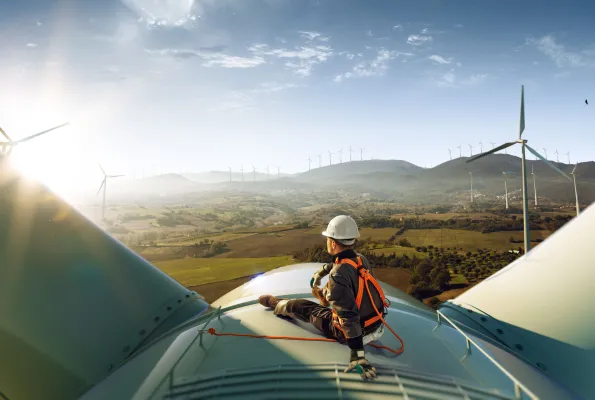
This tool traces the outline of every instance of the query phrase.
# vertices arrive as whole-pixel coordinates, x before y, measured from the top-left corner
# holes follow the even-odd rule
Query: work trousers
[[[326,338],[334,339],[341,343],[346,343],[345,336],[341,330],[334,326],[332,319],[332,310],[317,303],[304,299],[293,299],[291,300],[281,300],[276,307],[274,311],[275,315],[289,316],[311,324],[324,334]]]

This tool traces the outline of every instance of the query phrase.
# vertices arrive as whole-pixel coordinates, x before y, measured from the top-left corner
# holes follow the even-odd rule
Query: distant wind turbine
[[[513,172],[502,172],[502,173],[504,176],[505,195],[505,206],[507,210],[509,207],[508,195],[507,188],[507,175],[510,174],[515,173]]]
[[[450,160],[452,160],[452,154],[451,149],[448,149],[449,153]]]
[[[470,179],[470,200],[472,204],[474,202],[473,189],[473,172],[476,172],[480,170],[478,169],[479,170],[469,171]]]
[[[318,155],[319,163],[319,169],[322,165],[321,162],[322,154],[320,154]]]
[[[309,156],[308,160],[309,164],[308,171],[312,170],[311,169],[311,157]]]
[[[41,132],[37,133],[16,141],[13,141],[6,133],[1,127],[0,130],[0,134],[8,140],[5,142],[0,142],[0,153],[7,155],[11,154],[13,148],[18,145],[39,136],[59,128],[67,125],[70,123],[65,123],[60,125]]]
[[[567,156],[569,166],[570,164],[570,152],[567,152],[566,154]]]
[[[492,145],[492,149],[493,149],[496,143],[492,142],[490,142]]]
[[[333,154],[330,150],[328,151],[329,157],[329,165],[332,165],[332,154]]]
[[[480,153],[483,153],[482,141],[479,142],[480,149]]]
[[[352,159],[352,148],[350,145],[349,149],[349,153],[350,157],[349,160],[351,163]]]
[[[470,149],[470,156],[473,156],[473,151],[472,153],[473,147],[473,145],[469,144],[468,145]]]
[[[458,146],[460,154],[460,157],[462,157],[462,146],[460,146],[462,145]]]
[[[545,159],[547,160],[548,159],[547,152],[547,151],[544,147],[543,149],[545,154]]]
[[[363,153],[364,149],[362,148],[360,148],[360,161],[363,161]]]
[[[557,148],[554,154],[556,154],[556,160],[559,164],[559,154],[557,150]]]
[[[528,150],[543,161],[549,166],[568,179],[571,179],[567,175],[554,165],[550,163],[535,150],[531,147],[527,145],[527,140],[522,138],[522,134],[525,128],[524,86],[521,86],[521,105],[520,110],[519,133],[518,139],[512,142],[505,143],[487,152],[478,155],[466,161],[468,163],[495,152],[507,148],[516,144],[521,144],[522,185],[523,201],[524,240],[525,254],[529,252],[530,247],[528,204],[527,189],[527,176],[525,150]],[[505,175],[505,185],[506,183],[506,173]],[[508,198],[506,197],[507,202],[508,204]]]
[[[537,176],[534,172],[533,165],[532,163],[532,168],[531,175],[533,176],[534,192],[535,205],[537,208],[538,204],[538,199],[536,185],[536,180]]]
[[[255,183],[255,175],[256,169],[254,165],[252,165],[253,171],[253,180]]]
[[[280,175],[280,166],[275,167],[278,169],[278,178]]]
[[[576,182],[576,176],[575,172],[578,165],[578,162],[574,167],[571,173],[571,174],[573,177],[574,186],[576,205],[576,215],[579,216],[580,210],[579,202],[578,197],[577,187]]]
[[[243,163],[241,166],[242,182],[244,182],[244,174]]]
[[[109,178],[114,178],[123,176],[125,175],[107,175],[101,165],[99,165],[99,167],[103,173],[104,177],[96,195],[98,195],[102,188],[103,188],[103,192],[102,213],[102,220],[105,220],[106,195],[106,190],[108,177]]]
[[[229,171],[229,181],[232,182],[232,168],[230,167],[228,167]]]
[[[338,151],[340,158],[340,163],[342,163],[342,157],[343,149],[341,149]]]

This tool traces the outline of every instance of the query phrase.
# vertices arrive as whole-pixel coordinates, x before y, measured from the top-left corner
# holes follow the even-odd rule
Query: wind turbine
[[[490,142],[492,145],[492,149],[493,149],[496,143],[492,142]]]
[[[338,151],[340,158],[340,163],[342,163],[342,157],[343,149],[341,149]]]
[[[543,149],[545,154],[545,157],[546,161],[548,156],[547,155],[547,151],[544,147]]]
[[[105,213],[106,199],[106,195],[107,179],[110,178],[114,178],[123,176],[125,175],[107,175],[101,165],[99,165],[99,167],[103,173],[104,177],[96,195],[98,195],[102,188],[103,188],[103,193],[102,214],[102,220],[105,220]]]
[[[255,183],[255,175],[256,169],[254,165],[252,165],[253,169],[253,180]]]
[[[448,149],[449,153],[450,160],[452,160],[452,154],[451,149]]]
[[[507,175],[510,174],[515,173],[513,172],[505,172],[503,170],[502,174],[504,175],[505,196],[505,206],[507,210],[509,207],[508,197],[507,186]]]
[[[312,170],[311,169],[311,158],[310,155],[308,159],[309,165],[308,171]]]
[[[321,166],[321,160],[322,154],[320,154],[318,155],[319,163],[319,169]]]
[[[460,157],[462,157],[462,148],[461,150],[462,146],[460,146],[462,145],[458,146],[460,154]]]
[[[244,174],[243,163],[241,166],[242,182],[244,182]]]
[[[566,154],[567,156],[569,166],[570,164],[570,152],[567,152]]]
[[[472,153],[473,147],[473,145],[469,144],[468,145],[470,149],[470,156],[473,156],[473,151]]]
[[[332,165],[332,154],[333,154],[329,149],[328,153],[329,157],[329,165]]]
[[[476,172],[480,170],[478,169],[479,170],[469,171],[470,179],[470,198],[472,204],[474,202],[473,191],[473,172]]]
[[[351,163],[352,159],[352,148],[350,145],[349,149],[349,153],[350,157],[349,160]]]
[[[360,148],[360,161],[363,161],[363,153],[364,149],[362,148]]]
[[[480,149],[480,153],[482,153],[483,152],[482,141],[479,142]]]
[[[0,142],[0,153],[7,155],[11,154],[13,148],[18,145],[39,136],[59,128],[67,125],[70,123],[65,123],[60,125],[38,133],[24,138],[16,141],[13,141],[6,133],[1,127],[0,132],[7,140],[6,142]]]
[[[575,172],[578,165],[579,164],[576,164],[573,169],[571,173],[571,174],[573,177],[574,187],[576,203],[576,215],[579,216],[580,210],[577,188],[576,183],[576,176]]]
[[[269,177],[269,166],[267,166],[266,170],[267,172],[267,176],[266,178],[268,181]]]
[[[475,156],[466,161],[467,163],[477,160],[477,159],[507,148],[516,144],[521,144],[522,180],[523,206],[524,238],[525,255],[530,249],[529,225],[528,214],[527,181],[525,149],[526,149],[545,162],[552,168],[568,179],[571,179],[567,175],[554,165],[550,163],[534,149],[527,145],[527,140],[522,139],[522,134],[525,128],[524,94],[524,84],[521,88],[521,102],[520,111],[519,136],[516,141],[505,143],[487,152]],[[506,197],[507,203],[509,199]]]
[[[559,154],[557,150],[557,148],[554,154],[556,154],[556,160],[559,164]]]
[[[232,182],[232,168],[230,167],[228,167],[229,171],[229,181]]]
[[[534,174],[533,167],[533,163],[532,166],[532,170],[531,174],[533,177],[534,190],[535,204],[536,208],[538,204],[537,192],[536,185],[536,180],[537,176],[538,175]]]
[[[280,166],[276,166],[276,167],[278,170],[278,179],[280,176]]]

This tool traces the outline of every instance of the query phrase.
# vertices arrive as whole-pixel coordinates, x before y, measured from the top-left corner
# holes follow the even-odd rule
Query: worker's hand
[[[320,286],[322,277],[318,272],[316,273],[315,273],[311,279],[310,284],[311,288],[318,287]]]
[[[363,380],[371,380],[376,378],[376,370],[365,358],[364,350],[356,351],[352,351],[351,361],[348,367],[343,371],[346,373],[355,370],[360,374]]]
[[[317,287],[313,287],[315,288],[312,288],[312,292],[313,296],[319,300],[321,305],[325,307],[326,307],[330,304],[329,303],[325,297],[323,292],[321,288]]]

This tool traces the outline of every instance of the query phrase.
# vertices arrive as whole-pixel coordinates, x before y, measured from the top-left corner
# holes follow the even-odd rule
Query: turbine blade
[[[104,170],[100,164],[98,164],[99,167],[104,175],[105,177],[107,175]]]
[[[105,177],[101,184],[96,194],[97,195],[99,194],[105,183]]]
[[[542,156],[535,150],[526,144],[525,143],[525,147],[534,155],[546,163],[546,164],[559,173],[569,180],[573,180],[561,170],[547,160]]]
[[[27,137],[19,140],[15,142],[15,144],[22,143],[30,140],[34,138],[54,130],[67,125],[70,123],[65,123],[60,125],[41,132]]]
[[[10,142],[12,142],[12,139],[6,134],[4,130],[0,127],[0,133]]]
[[[471,162],[488,155],[504,149],[509,147],[517,143],[518,142],[508,142],[487,152],[481,153],[465,161],[467,163]]]
[[[522,85],[521,92],[521,103],[520,116],[519,135],[519,139],[520,139],[525,128],[525,120],[524,99],[524,85]]]
[[[106,177],[111,178],[126,176],[124,175],[111,175]]]

